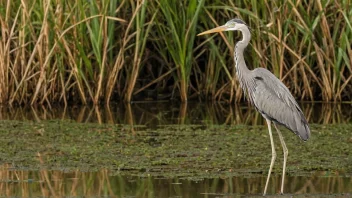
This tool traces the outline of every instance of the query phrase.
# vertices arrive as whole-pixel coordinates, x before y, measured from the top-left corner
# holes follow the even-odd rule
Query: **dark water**
[[[133,177],[106,170],[102,170],[95,172],[67,172],[63,170],[44,170],[34,171],[13,169],[11,165],[3,165],[0,169],[0,196],[15,197],[38,197],[59,196],[80,197],[84,196],[91,197],[227,197],[260,197],[265,184],[266,175],[253,175],[246,177],[204,178],[196,181],[182,178],[144,177]],[[254,109],[246,104],[240,105],[194,103],[182,104],[166,103],[147,103],[119,104],[107,106],[81,106],[59,107],[55,106],[21,107],[0,106],[0,120],[31,120],[35,121],[48,120],[73,120],[80,122],[126,124],[136,126],[142,125],[148,127],[153,127],[170,124],[183,125],[199,124],[210,125],[226,124],[231,125],[243,124],[252,125],[264,125],[264,120]],[[351,173],[344,174],[316,171],[310,175],[296,176],[287,175],[285,185],[286,197],[330,197],[352,197],[352,178]],[[352,123],[352,104],[341,104],[303,103],[302,108],[309,122],[324,125],[329,124]],[[277,196],[280,188],[281,177],[274,175],[269,182],[268,193],[273,197]]]
[[[87,122],[119,124],[142,125],[152,126],[170,124],[236,124],[263,125],[264,121],[261,115],[256,112],[254,108],[247,104],[240,104],[208,103],[203,103],[191,102],[187,104],[164,102],[151,102],[149,103],[139,103],[127,104],[123,103],[104,106],[48,106],[26,107],[18,107],[0,106],[0,120],[8,119],[15,120],[36,120],[34,121],[57,119],[68,119],[83,123]],[[352,123],[352,104],[328,103],[300,103],[302,109],[309,123],[322,124]]]
[[[162,198],[173,197],[254,197],[260,197],[265,184],[265,177],[242,177],[220,178],[207,179],[195,181],[177,178],[134,177],[118,175],[110,175],[108,170],[103,170],[96,172],[84,172],[44,171],[29,171],[11,170],[4,168],[0,172],[0,196],[15,197],[47,197],[51,196],[58,197],[127,197],[158,197]],[[324,172],[318,172],[308,176],[288,176],[286,180],[285,187],[286,197],[327,197],[351,197],[352,187],[352,177],[329,176]],[[274,176],[270,181],[268,192],[268,197],[279,196],[275,190],[280,188],[280,177]]]

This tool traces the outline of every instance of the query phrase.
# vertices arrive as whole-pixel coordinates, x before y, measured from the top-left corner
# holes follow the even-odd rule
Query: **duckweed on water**
[[[20,121],[1,121],[0,135],[3,136],[0,140],[0,164],[6,164],[10,163],[18,169],[28,169],[33,170],[45,168],[51,170],[56,169],[65,170],[78,169],[84,171],[92,171],[107,167],[113,173],[139,175],[198,177],[212,177],[226,175],[250,176],[254,174],[266,174],[270,163],[271,155],[271,148],[266,126],[238,126],[218,125],[214,126],[196,125],[166,125],[151,129],[143,126],[136,128],[130,126],[86,123],[77,123],[70,121],[55,120],[38,122]],[[352,157],[350,156],[352,148],[352,124],[341,124],[339,125],[311,125],[312,137],[305,143],[286,129],[283,132],[289,151],[289,156],[287,164],[287,172],[291,175],[305,175],[317,170],[337,174],[343,174],[352,175]],[[274,174],[281,174],[282,158],[281,146],[276,133],[274,133],[277,154],[277,160],[274,167]]]

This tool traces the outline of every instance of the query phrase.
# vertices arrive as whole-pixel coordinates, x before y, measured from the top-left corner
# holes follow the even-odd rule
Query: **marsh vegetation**
[[[66,107],[54,106],[30,106],[24,107],[0,106],[0,145],[0,192],[0,196],[98,196],[109,195],[147,197],[151,195],[158,197],[188,195],[194,197],[205,194],[230,195],[259,195],[265,183],[267,168],[270,162],[270,144],[266,126],[262,117],[252,108],[247,105],[220,103],[157,103],[123,103],[119,105],[97,106],[82,105]],[[282,130],[290,152],[287,173],[286,192],[301,195],[335,197],[351,192],[351,181],[352,164],[350,154],[352,139],[351,133],[351,104],[309,104],[302,104],[303,111],[311,124],[312,138],[305,144],[288,130]],[[275,194],[280,187],[282,169],[282,155],[278,138],[275,138],[278,154],[269,190],[269,194]]]
[[[183,101],[197,99],[233,102],[243,100],[243,95],[236,80],[232,54],[235,41],[239,39],[239,34],[225,33],[220,36],[199,38],[194,35],[204,30],[224,23],[231,18],[239,17],[246,21],[252,29],[252,42],[246,53],[249,68],[260,67],[268,68],[287,85],[295,97],[300,100],[323,101],[350,101],[352,89],[351,55],[352,27],[352,9],[349,1],[300,1],[294,0],[266,1],[221,1],[189,0],[185,1],[161,0],[138,0],[68,1],[64,0],[22,1],[0,0],[0,103],[18,104],[89,103],[107,103],[111,101],[126,101],[151,99],[155,100],[174,99]]]

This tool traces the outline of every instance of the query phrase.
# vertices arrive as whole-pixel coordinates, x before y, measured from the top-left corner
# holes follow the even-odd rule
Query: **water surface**
[[[0,196],[97,196],[136,197],[236,197],[261,196],[270,162],[271,149],[266,126],[262,117],[251,107],[246,104],[240,105],[193,103],[186,104],[170,103],[136,103],[105,106],[88,106],[50,107],[46,106],[30,107],[0,107],[0,145],[0,165]],[[310,140],[304,143],[290,131],[282,129],[289,151],[285,189],[288,197],[351,197],[352,187],[352,159],[351,155],[352,145],[352,112],[351,104],[302,104],[303,110],[311,126],[312,136]],[[276,134],[274,134],[276,149],[278,155],[268,190],[269,194],[276,196],[280,188],[282,164],[282,151]]]
[[[0,120],[8,119],[15,120],[33,120],[38,121],[42,120],[63,119],[75,120],[77,122],[88,122],[103,123],[145,125],[152,126],[170,124],[227,124],[234,125],[238,124],[257,125],[263,125],[265,122],[260,114],[256,112],[252,106],[246,103],[242,104],[210,103],[189,102],[188,104],[167,102],[141,102],[139,103],[123,103],[98,106],[81,106],[77,105],[65,106],[47,106],[25,107],[20,107],[0,106]],[[352,104],[342,103],[300,103],[303,111],[309,123],[320,124],[352,123]]]
[[[97,172],[84,172],[76,171],[72,172],[58,171],[48,171],[44,170],[38,171],[16,171],[3,167],[0,173],[0,196],[15,197],[48,197],[50,196],[81,197],[154,197],[162,198],[169,197],[260,197],[265,183],[265,177],[243,177],[217,178],[197,180],[190,180],[179,178],[148,177],[139,177],[116,175],[111,175],[108,170],[101,170]],[[352,179],[347,177],[325,175],[325,172],[318,172],[310,176],[288,176],[285,185],[286,197],[350,197],[352,190]],[[271,185],[268,190],[270,197],[277,195],[276,189],[280,189],[280,177],[274,176],[271,180]]]

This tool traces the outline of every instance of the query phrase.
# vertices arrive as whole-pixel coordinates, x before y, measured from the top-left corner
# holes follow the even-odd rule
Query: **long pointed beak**
[[[228,29],[226,26],[220,26],[215,28],[214,28],[203,32],[198,34],[197,36],[203,35],[216,32],[220,32],[224,31]]]

